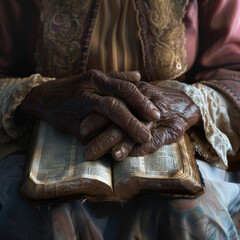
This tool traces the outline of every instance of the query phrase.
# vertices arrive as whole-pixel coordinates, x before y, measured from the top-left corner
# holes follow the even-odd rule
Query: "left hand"
[[[113,156],[116,160],[123,160],[128,156],[143,156],[151,153],[159,149],[162,145],[169,144],[179,141],[187,129],[201,121],[201,116],[199,108],[194,103],[184,92],[170,88],[151,85],[145,82],[137,82],[135,84],[143,95],[150,99],[160,112],[160,120],[145,123],[147,127],[151,130],[152,137],[150,141],[144,144],[138,144],[128,137],[123,131],[113,124],[92,140],[87,146],[85,152],[85,158],[88,160],[94,160],[103,155],[111,149]],[[88,124],[93,125],[91,119]]]

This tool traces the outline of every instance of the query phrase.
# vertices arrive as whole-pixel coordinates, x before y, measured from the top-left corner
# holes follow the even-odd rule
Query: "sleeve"
[[[196,1],[189,1],[192,5],[197,2],[199,15],[198,20],[199,29],[192,34],[189,29],[186,30],[187,43],[196,36],[198,31],[199,37],[199,44],[194,67],[189,71],[194,74],[186,75],[191,78],[186,80],[192,85],[175,81],[166,81],[158,84],[160,85],[175,88],[183,91],[191,97],[194,102],[198,105],[202,115],[204,134],[200,134],[199,128],[197,134],[193,133],[195,147],[199,154],[201,155],[212,164],[218,167],[226,169],[230,166],[236,166],[240,170],[240,163],[239,159],[240,149],[240,128],[239,124],[240,114],[240,13],[240,2],[237,0],[225,1],[227,0],[200,0]],[[187,53],[191,52],[193,44],[188,44],[191,48]],[[195,18],[188,13],[191,19]]]
[[[203,0],[199,2],[199,9],[200,17],[199,15],[200,37],[200,57],[199,64],[201,71],[195,76],[195,80],[217,91],[229,101],[228,107],[226,108],[225,115],[228,114],[230,123],[235,135],[240,136],[240,128],[239,124],[240,114],[240,2],[237,0],[225,1],[227,0]],[[229,162],[232,166],[236,165],[239,170],[240,163],[239,158],[240,154],[239,145],[236,149],[236,154],[228,157]],[[240,144],[239,138],[233,142],[238,145]]]
[[[191,129],[190,134],[192,138],[195,149],[201,156],[211,164],[219,168],[226,169],[229,167],[229,158],[235,156],[239,150],[240,146],[240,136],[233,128],[231,121],[231,114],[240,119],[240,113],[235,109],[231,109],[231,101],[219,92],[201,83],[196,83],[191,85],[184,83],[176,81],[164,81],[157,84],[159,86],[164,87],[168,87],[180,90],[185,92],[193,101],[199,108],[202,116],[203,127],[204,129],[204,134],[201,134],[200,129]]]
[[[225,1],[227,0],[204,0],[206,1],[200,1],[199,9],[200,8],[199,24],[200,28],[200,48],[202,52],[199,63],[200,67],[204,70],[195,76],[195,81],[200,81],[204,84],[217,90],[226,96],[240,112],[240,2],[237,0]]]
[[[55,78],[47,78],[43,77],[39,74],[34,74],[29,77],[21,78],[4,78],[0,79],[0,142],[4,143],[9,142],[14,139],[24,136],[28,128],[27,127],[18,128],[14,123],[14,115],[15,111],[24,99],[26,95],[30,92],[31,89],[51,80],[55,80]]]
[[[29,93],[32,88],[44,83],[49,80],[53,80],[55,78],[46,78],[34,73],[35,73],[35,67],[34,54],[38,31],[39,20],[41,4],[40,5],[41,0],[24,1],[10,0],[6,1],[0,0],[0,142],[8,142],[24,134],[23,129],[20,129],[15,126],[13,118],[15,110],[21,103],[25,96]]]

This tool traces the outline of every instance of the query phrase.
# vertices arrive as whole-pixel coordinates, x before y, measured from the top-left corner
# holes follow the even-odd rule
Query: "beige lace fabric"
[[[14,124],[13,117],[15,110],[19,106],[31,89],[51,80],[55,80],[55,78],[47,78],[43,77],[39,74],[34,74],[29,77],[23,78],[6,78],[0,79],[0,143],[6,143],[23,136],[24,134],[24,130],[19,128]]]
[[[233,155],[237,152],[240,147],[240,138],[238,134],[234,131],[229,118],[228,110],[231,109],[231,104],[229,100],[224,97],[216,91],[200,83],[190,85],[176,81],[164,81],[157,84],[159,86],[169,87],[183,91],[188,95],[199,108],[201,112],[202,116],[204,130],[207,141],[211,144],[212,149],[210,150],[206,147],[204,141],[198,135],[196,132],[192,134],[193,139],[195,148],[209,163],[215,166],[220,168],[227,169],[228,165],[227,155]],[[236,113],[238,117],[240,120],[240,114]]]

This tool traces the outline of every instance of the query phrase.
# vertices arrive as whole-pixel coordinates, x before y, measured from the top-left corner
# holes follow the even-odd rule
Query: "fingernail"
[[[141,77],[141,75],[139,71],[136,71],[136,75],[139,77]]]
[[[139,136],[140,139],[142,143],[145,143],[150,141],[151,139],[151,135],[146,129],[142,129],[142,132]]]
[[[114,155],[117,159],[121,159],[123,155],[121,150],[119,150],[115,152]]]
[[[160,112],[158,110],[154,109],[153,110],[151,114],[151,118],[154,120],[160,120]]]

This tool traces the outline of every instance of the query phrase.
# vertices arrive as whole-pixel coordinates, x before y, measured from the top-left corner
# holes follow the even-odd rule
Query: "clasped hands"
[[[183,92],[175,89],[158,87],[139,80],[141,75],[136,72],[114,72],[106,74],[96,70],[90,70],[83,74],[51,81],[32,89],[19,107],[24,113],[38,118],[44,120],[58,129],[72,134],[81,142],[87,144],[85,148],[84,155],[87,160],[95,160],[111,150],[113,157],[117,160],[123,160],[128,156],[141,156],[146,155],[155,151],[165,144],[169,144],[180,140],[186,130],[200,121],[201,117],[199,109],[187,95]]]

